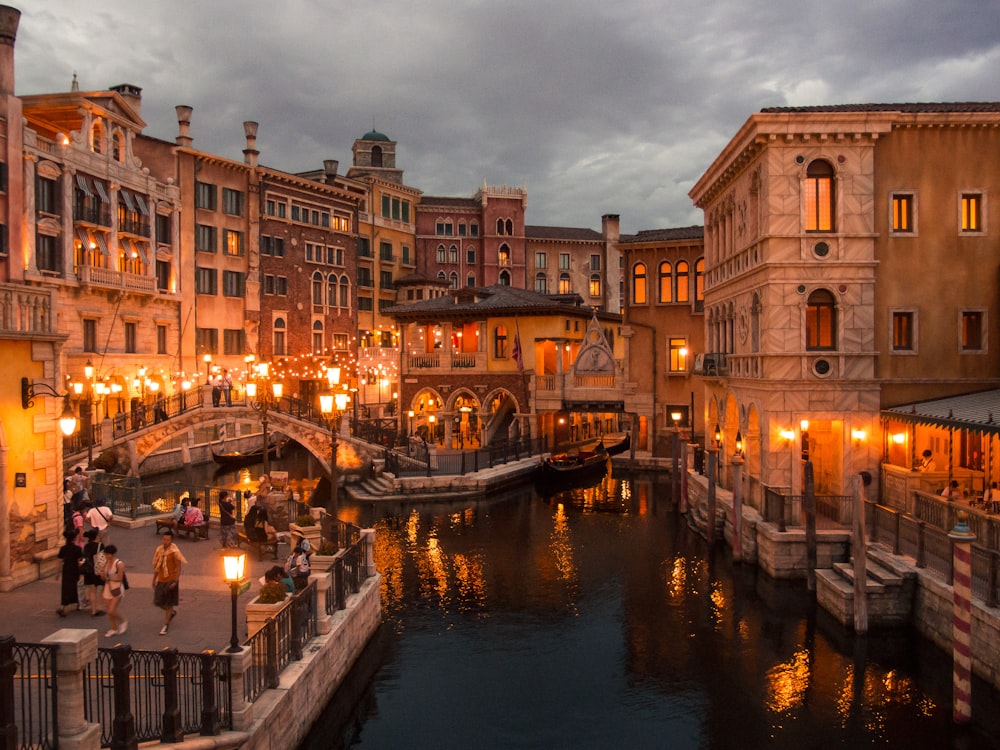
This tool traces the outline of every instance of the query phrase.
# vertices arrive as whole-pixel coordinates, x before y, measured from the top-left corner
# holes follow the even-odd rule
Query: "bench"
[[[250,540],[243,532],[237,533],[237,547],[241,547],[245,545],[257,553],[258,561],[264,560],[264,554],[268,552],[271,553],[273,561],[278,559],[277,545],[277,541],[260,541]]]
[[[179,523],[171,518],[166,519],[157,519],[155,523],[155,534],[160,535],[164,529],[168,529],[174,532],[175,536],[183,534],[197,541],[201,538],[208,539],[208,523],[196,526],[189,526],[183,523]]]

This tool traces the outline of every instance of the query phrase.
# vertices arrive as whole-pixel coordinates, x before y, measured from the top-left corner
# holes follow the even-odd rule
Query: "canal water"
[[[724,545],[711,552],[671,504],[669,482],[635,476],[605,479],[599,486],[542,497],[531,488],[458,503],[341,503],[340,517],[376,529],[376,564],[382,575],[383,624],[303,745],[304,750],[421,748],[446,749],[657,748],[1000,748],[1000,695],[978,679],[973,686],[973,724],[962,729],[952,724],[951,657],[908,630],[852,636],[817,608],[802,583],[773,581],[752,566],[733,564]]]

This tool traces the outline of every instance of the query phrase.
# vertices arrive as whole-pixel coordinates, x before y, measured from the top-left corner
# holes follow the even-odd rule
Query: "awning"
[[[86,176],[77,173],[76,177],[77,183],[80,189],[88,196],[93,197],[94,194],[90,187],[88,182]]]
[[[137,193],[133,196],[138,210],[143,215],[147,216],[149,215],[147,206],[146,205],[145,196],[141,195]]]
[[[84,252],[90,249],[93,242],[88,231],[84,228],[78,227],[76,228],[77,236],[82,244]]]
[[[147,243],[139,241],[130,241],[142,262],[148,265],[150,262],[149,256],[147,250]]]
[[[99,180],[95,180],[94,185],[100,198],[102,202],[110,204],[110,198],[108,194],[104,184]]]
[[[1000,435],[1000,390],[992,390],[934,400],[901,405],[881,410],[882,417],[906,423],[964,430],[987,434]]]
[[[93,236],[97,239],[97,244],[101,252],[104,257],[110,257],[111,254],[107,242],[106,235],[102,232],[95,232]]]
[[[119,195],[121,199],[123,199],[129,211],[136,211],[132,201],[132,197],[126,189],[122,188],[119,191]]]

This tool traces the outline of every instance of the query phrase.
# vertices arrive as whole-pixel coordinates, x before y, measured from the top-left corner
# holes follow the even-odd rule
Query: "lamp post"
[[[706,536],[709,549],[713,546],[715,541],[716,509],[716,489],[718,466],[718,454],[722,439],[721,431],[718,425],[715,426],[714,439],[707,445],[708,457],[707,518]]]
[[[733,527],[733,558],[735,562],[742,562],[742,497],[741,492],[742,470],[744,462],[743,454],[744,450],[742,434],[737,431],[735,452],[732,458],[733,476],[733,512],[734,516]]]
[[[329,427],[331,436],[330,493],[327,508],[327,513],[336,524],[337,518],[337,511],[339,483],[337,465],[338,443],[337,431],[339,415],[346,407],[348,394],[342,391],[335,390],[340,381],[340,367],[332,367],[327,369],[327,377],[330,388],[330,392],[320,395],[320,403],[321,411],[326,419]]]
[[[72,382],[72,392],[80,398],[81,408],[81,431],[86,432],[87,456],[87,470],[93,470],[93,419],[95,384],[95,369],[90,360],[85,363],[84,372],[85,378],[83,382]]]
[[[223,556],[225,582],[229,585],[231,594],[231,635],[230,644],[227,649],[227,653],[236,653],[242,650],[239,644],[238,631],[238,619],[237,606],[238,596],[248,583],[244,578],[246,556],[245,552],[227,552]]]
[[[263,455],[264,473],[270,476],[269,458],[268,412],[274,408],[279,408],[283,390],[283,383],[270,381],[268,363],[262,362],[255,366],[253,378],[246,383],[246,392],[251,408],[261,413],[263,437]]]

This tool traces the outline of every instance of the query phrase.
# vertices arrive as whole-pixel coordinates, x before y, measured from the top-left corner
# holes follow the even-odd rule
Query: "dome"
[[[384,134],[373,129],[362,136],[361,140],[370,141],[380,141],[389,142],[390,140],[388,136]]]

